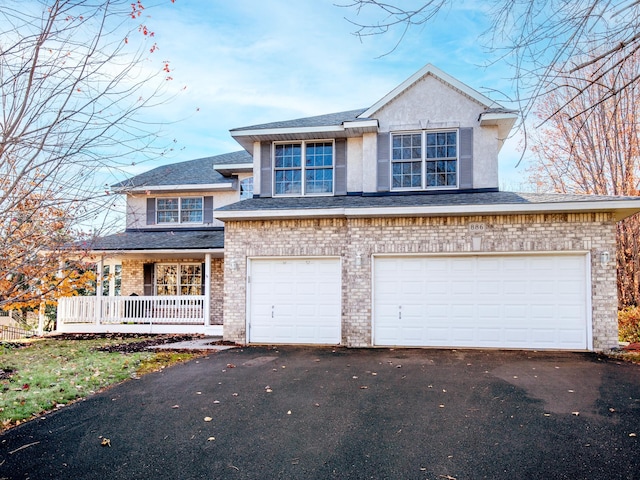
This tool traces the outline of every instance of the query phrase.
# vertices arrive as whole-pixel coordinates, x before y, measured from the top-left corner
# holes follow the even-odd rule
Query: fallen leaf
[[[396,365],[396,368],[402,368],[402,365],[398,364],[400,365]]]
[[[204,421],[206,422],[210,422],[212,421],[212,417],[207,417],[209,416],[205,417],[204,416]]]
[[[220,401],[216,400],[215,401],[214,399],[213,404],[220,404]]]
[[[444,404],[440,404],[439,407],[439,408],[443,408],[446,406]]]
[[[227,368],[233,368],[237,367],[233,364],[229,363],[228,365],[227,363]]]
[[[232,396],[236,397],[240,394],[237,393],[233,393]]]
[[[570,393],[574,393],[574,390],[570,389],[567,391]]]
[[[111,443],[109,438],[103,438],[101,442],[101,446],[106,446],[111,447]]]
[[[292,414],[291,410],[288,410],[287,413],[287,415],[291,415]]]
[[[206,440],[209,441],[215,441],[215,437],[210,437]]]
[[[272,389],[268,388],[264,390],[266,391],[264,392],[268,393],[272,393]]]
[[[200,395],[203,393],[199,391],[195,393],[197,394],[195,395]]]
[[[574,411],[573,413],[572,411],[572,415],[577,416],[579,416],[579,412],[578,411]]]
[[[170,408],[174,409],[178,409],[179,407],[179,405],[175,404],[177,405],[174,405]]]
[[[615,409],[613,408],[609,408],[609,411],[613,413],[614,411],[615,413]]]
[[[631,433],[630,432],[629,437],[637,437],[637,434],[635,433]]]
[[[546,417],[550,417],[552,415],[549,413],[544,413],[543,415]]]
[[[368,386],[363,386],[365,385],[358,387],[361,389],[368,389]]]

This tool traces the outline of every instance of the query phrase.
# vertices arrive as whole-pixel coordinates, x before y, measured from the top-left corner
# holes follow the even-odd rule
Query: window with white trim
[[[391,165],[392,189],[415,189],[456,188],[458,184],[458,133],[456,129],[447,131],[428,131],[391,134]]]
[[[333,141],[307,141],[292,143],[274,143],[274,195],[304,195],[327,194],[333,193],[334,164],[334,146]]]
[[[122,269],[122,264],[103,264],[102,281],[102,292],[103,296],[121,296]]]
[[[178,198],[156,198],[156,218],[157,224],[170,223],[203,223],[203,197],[182,197]]]
[[[203,273],[201,264],[182,263],[178,264],[156,264],[155,285],[156,295],[160,296],[167,295],[202,295],[202,283]]]
[[[253,198],[253,177],[249,177],[240,181],[240,200]]]

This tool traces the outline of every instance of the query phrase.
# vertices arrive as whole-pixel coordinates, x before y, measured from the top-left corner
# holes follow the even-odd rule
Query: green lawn
[[[196,357],[201,353],[154,352],[146,351],[128,353],[100,351],[99,348],[117,344],[141,342],[150,337],[132,338],[107,338],[84,340],[57,339],[53,338],[32,340],[24,343],[14,342],[0,342],[0,431],[98,391],[108,386],[147,372]]]

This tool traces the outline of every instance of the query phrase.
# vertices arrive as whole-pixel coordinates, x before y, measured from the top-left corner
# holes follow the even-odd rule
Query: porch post
[[[204,316],[204,326],[206,327],[210,326],[211,322],[210,314],[211,312],[211,254],[206,252],[205,257],[205,267],[204,276],[205,274],[204,283],[205,287],[203,292],[204,296],[204,302],[203,306]]]
[[[96,288],[95,314],[95,324],[100,326],[101,321],[103,286],[103,262],[104,258],[102,255],[97,263]]]

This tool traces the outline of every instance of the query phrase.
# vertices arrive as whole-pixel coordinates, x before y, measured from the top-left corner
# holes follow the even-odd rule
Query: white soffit
[[[226,183],[206,184],[191,184],[169,185],[150,185],[130,187],[119,187],[113,190],[117,193],[130,193],[153,192],[160,192],[175,191],[177,195],[182,192],[196,192],[222,190],[234,190],[234,182],[224,182]]]

